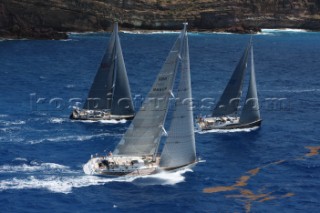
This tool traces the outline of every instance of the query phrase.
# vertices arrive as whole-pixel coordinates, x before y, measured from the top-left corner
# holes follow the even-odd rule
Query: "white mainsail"
[[[184,32],[182,49],[181,58],[181,65],[180,80],[176,97],[176,106],[172,118],[169,134],[162,152],[160,160],[160,167],[169,168],[175,168],[187,165],[196,161],[196,153],[194,131],[192,100],[190,69],[188,39],[185,25]]]
[[[163,126],[167,113],[169,98],[171,97],[174,81],[178,66],[180,49],[183,38],[183,31],[176,41],[169,54],[163,66],[139,111],[136,115],[128,129],[115,149],[113,153],[119,155],[132,155],[137,156],[150,155],[154,155],[157,151],[163,131]]]

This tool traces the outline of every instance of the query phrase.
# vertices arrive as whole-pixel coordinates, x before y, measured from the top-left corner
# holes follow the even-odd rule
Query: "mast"
[[[178,71],[179,66],[181,63],[182,59],[182,55],[184,44],[185,37],[186,33],[186,29],[187,23],[184,23],[184,28],[182,30],[180,34],[180,46],[178,54],[178,61],[176,65],[175,71],[176,73],[175,75],[177,75],[177,69]],[[156,156],[157,156],[160,143],[157,144],[153,157],[153,160],[156,160]],[[163,135],[168,136],[168,134],[165,129],[163,125],[162,127],[162,131]],[[173,93],[171,89],[170,93],[172,98],[175,98]]]
[[[223,93],[215,107],[212,113],[212,117],[220,117],[228,115],[236,114],[237,112],[240,99],[242,92],[242,87],[245,73],[247,64],[248,52],[249,52],[250,44],[249,44],[245,50],[230,79]]]
[[[249,86],[246,97],[245,102],[240,118],[240,124],[251,123],[260,120],[260,115],[258,98],[257,91],[255,73],[254,61],[253,48],[252,44],[250,45],[251,53],[251,68]]]
[[[114,52],[114,64],[115,64],[113,72],[112,85],[111,103],[111,110],[112,112],[112,108],[114,101],[114,95],[116,82],[118,63],[118,48],[117,41],[119,40],[118,33],[118,26],[117,21],[115,25],[114,24],[114,29],[113,31],[115,34]]]
[[[133,115],[134,113],[134,109],[132,101],[131,93],[125,65],[123,56],[122,51],[120,40],[118,33],[118,27],[117,24],[114,31],[116,31],[115,38],[115,64],[114,71],[113,86],[113,90],[111,108],[111,114],[116,115]]]
[[[179,60],[179,52],[181,44],[180,40],[182,39],[183,31],[182,31],[172,48],[155,81],[152,87],[142,105],[141,108],[133,120],[128,129],[115,149],[113,154],[139,156],[148,155],[153,155],[155,154],[163,132],[163,126],[167,113],[169,99],[171,95]]]
[[[107,110],[111,109],[111,103],[113,91],[113,84],[115,64],[115,53],[116,55],[115,41],[117,34],[117,23],[114,24],[114,29],[111,35],[109,42],[108,47],[103,57],[97,73],[92,84],[87,98],[83,107],[83,109],[92,110]]]
[[[172,168],[179,167],[187,165],[196,161],[196,155],[193,118],[192,101],[191,81],[190,72],[189,52],[188,43],[188,39],[186,29],[186,24],[184,24],[184,28],[183,43],[181,55],[181,65],[180,80],[178,88],[176,103],[176,107],[172,119],[170,129],[166,142],[161,155],[160,162],[160,167]]]

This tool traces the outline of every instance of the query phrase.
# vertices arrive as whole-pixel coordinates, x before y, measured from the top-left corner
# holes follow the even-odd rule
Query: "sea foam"
[[[262,34],[263,33],[266,32],[266,33],[281,32],[290,32],[295,33],[308,32],[307,30],[301,29],[295,29],[287,28],[284,28],[280,29],[261,29]]]
[[[50,120],[49,118],[49,123],[59,123],[59,124],[63,122],[67,121],[67,119],[61,118],[51,118]]]
[[[116,134],[106,133],[101,133],[103,134],[87,135],[79,135],[63,136],[52,138],[44,138],[37,140],[33,140],[27,141],[31,144],[35,144],[42,143],[46,141],[53,142],[57,142],[74,141],[86,141],[94,138],[98,138],[108,136],[117,136]]]
[[[279,33],[304,33],[308,32],[307,30],[299,29],[293,29],[286,28],[282,29],[262,29],[260,33],[257,34],[260,35],[269,35],[274,36],[278,34]]]
[[[6,126],[21,125],[27,124],[26,123],[26,121],[20,120],[12,121],[8,121],[0,120],[0,124]]]
[[[73,171],[69,169],[65,166],[59,165],[58,168],[62,167],[65,171],[58,171],[51,175],[30,175],[25,178],[21,178],[15,177],[3,180],[0,180],[0,191],[11,190],[38,189],[44,189],[52,192],[59,193],[66,193],[64,194],[72,193],[72,188],[79,188],[92,186],[103,185],[112,182],[125,182],[132,183],[136,185],[144,186],[149,185],[174,185],[181,182],[184,182],[185,178],[183,175],[184,173],[192,171],[191,169],[186,169],[175,172],[164,172],[157,174],[147,176],[137,177],[124,177],[110,178],[86,175],[79,171]],[[41,165],[41,169],[46,169],[46,166]],[[52,167],[48,170],[55,170],[57,169]],[[15,168],[14,170],[16,171],[19,169]],[[24,172],[23,170],[18,173]],[[35,170],[40,168],[36,168]]]
[[[127,34],[147,34],[145,35],[150,34],[177,34],[181,32],[179,31],[151,31],[143,30],[141,31],[136,30],[132,31],[120,31]]]
[[[24,163],[20,165],[8,165],[10,164],[2,165],[0,167],[0,173],[22,173],[20,172],[28,173],[37,172],[41,171],[45,173],[50,172],[55,172],[60,171],[58,172],[65,171],[66,171],[70,168],[65,166],[53,163],[42,163],[33,162],[29,163]],[[15,160],[18,161],[17,159],[20,161],[26,161],[26,159],[22,158],[16,158]]]

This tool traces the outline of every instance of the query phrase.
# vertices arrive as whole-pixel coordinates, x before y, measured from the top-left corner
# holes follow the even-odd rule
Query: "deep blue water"
[[[122,178],[112,179],[88,176],[83,172],[82,167],[92,154],[113,150],[129,123],[119,124],[72,122],[68,119],[72,106],[78,99],[85,99],[108,41],[109,34],[73,34],[68,41],[43,41],[17,40],[0,42],[0,104],[0,204],[2,212],[223,212],[318,212],[320,208],[320,156],[315,151],[311,155],[308,146],[319,147],[320,123],[319,109],[320,105],[320,33],[269,31],[262,34],[253,36],[257,84],[263,122],[259,130],[248,132],[240,132],[196,134],[197,155],[206,161],[199,163],[190,171],[158,175],[150,178],[126,179]],[[249,39],[249,35],[190,33],[189,40],[193,96],[195,103],[195,115],[209,113],[211,99],[217,99],[224,88]],[[163,34],[127,34],[121,33],[120,36],[130,84],[137,109],[141,100],[149,90],[167,55],[177,36],[175,33]],[[222,186],[230,188],[213,188]],[[203,193],[208,192],[219,191],[215,193]]]

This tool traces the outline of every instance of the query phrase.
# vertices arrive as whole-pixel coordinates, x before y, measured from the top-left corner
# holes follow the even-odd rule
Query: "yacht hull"
[[[107,120],[124,120],[122,119],[128,120],[132,120],[134,117],[134,115],[113,115],[107,112],[98,111],[90,110],[85,110],[77,111],[79,110],[75,110],[71,113],[70,118],[72,120],[88,120],[92,121]]]
[[[262,122],[261,118],[260,120],[259,120],[249,123],[241,124],[243,123],[235,123],[223,125],[207,124],[203,122],[202,121],[198,123],[198,127],[199,127],[201,131],[216,130],[223,130],[240,129],[244,129],[249,128],[260,127]]]
[[[160,167],[159,163],[160,161],[160,157],[157,157],[156,161],[150,161],[151,158],[131,157],[115,156],[117,157],[93,157],[84,165],[84,169],[85,173],[92,175],[103,176],[116,177],[125,176],[129,177],[140,176],[145,176],[159,173],[163,171],[174,172],[186,168],[190,168],[194,166],[198,161],[192,163],[180,166],[168,168]],[[135,164],[131,163],[135,161]]]

